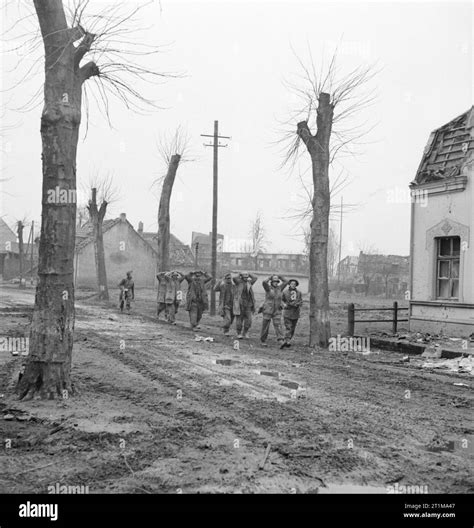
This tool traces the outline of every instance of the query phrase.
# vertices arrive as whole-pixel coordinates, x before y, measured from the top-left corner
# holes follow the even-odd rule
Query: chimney
[[[121,222],[125,222],[126,220],[126,213],[121,213],[120,216],[120,220]]]
[[[138,226],[138,232],[141,236],[143,233],[143,222],[141,221],[139,221]]]

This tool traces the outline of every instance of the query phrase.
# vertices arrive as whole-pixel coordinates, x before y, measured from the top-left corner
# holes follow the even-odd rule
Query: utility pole
[[[195,264],[196,270],[198,267],[198,256],[199,246],[199,242],[196,242],[195,245]]]
[[[18,221],[17,224],[18,246],[19,248],[19,272],[20,278],[19,287],[20,289],[26,287],[23,281],[23,271],[24,265],[23,258],[24,254],[23,233],[24,225],[22,221]]]
[[[217,265],[217,224],[218,202],[218,147],[227,147],[227,144],[224,145],[219,143],[219,139],[231,139],[231,137],[223,136],[219,136],[218,131],[218,121],[214,120],[214,135],[201,134],[202,137],[213,137],[213,143],[203,145],[213,147],[213,203],[212,226],[212,255],[211,274],[213,278],[212,283],[211,294],[210,315],[215,315],[216,311],[216,293],[213,287],[216,283]]]
[[[340,216],[340,223],[339,244],[339,256],[338,260],[337,281],[337,287],[339,293],[340,291],[340,264],[341,260],[342,240],[342,234],[343,212],[343,198],[341,195]]]

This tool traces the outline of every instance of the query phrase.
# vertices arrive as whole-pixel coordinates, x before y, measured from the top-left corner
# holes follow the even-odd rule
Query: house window
[[[444,237],[437,239],[437,274],[436,295],[437,299],[458,299],[459,295],[459,278],[460,256],[460,237]]]

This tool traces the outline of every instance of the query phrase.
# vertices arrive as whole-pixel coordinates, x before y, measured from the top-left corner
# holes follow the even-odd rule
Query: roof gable
[[[5,251],[6,243],[8,242],[12,243],[16,243],[17,235],[13,231],[6,223],[1,217],[0,220],[0,249]]]
[[[470,109],[441,127],[433,131],[430,135],[421,160],[415,179],[415,183],[419,184],[451,178],[460,175],[464,166],[474,151],[474,106]]]

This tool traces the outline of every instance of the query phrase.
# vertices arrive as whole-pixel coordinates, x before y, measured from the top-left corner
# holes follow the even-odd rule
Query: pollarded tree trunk
[[[61,0],[33,0],[40,27],[45,51],[44,107],[41,118],[43,180],[42,189],[42,219],[39,251],[38,278],[33,316],[30,329],[29,354],[25,371],[18,388],[20,397],[32,397],[36,394],[43,398],[66,397],[71,390],[70,374],[73,342],[74,318],[74,298],[73,269],[75,237],[76,193],[76,155],[81,114],[82,82],[99,73],[94,61],[80,66],[81,59],[89,50],[94,37],[80,27],[68,28]],[[82,40],[76,48],[73,43],[80,39]]]
[[[329,174],[329,165],[330,155],[329,150],[334,108],[328,93],[321,93],[318,98],[317,121],[317,134],[312,135],[306,121],[298,123],[298,134],[305,144],[311,157],[313,182],[312,215],[310,237],[310,278],[309,282],[310,296],[310,346],[316,346],[327,347],[331,333],[330,328],[329,304],[328,269],[328,246],[330,199]]]
[[[98,289],[99,299],[104,300],[109,300],[109,295],[108,291],[103,238],[103,221],[105,216],[108,203],[105,199],[102,202],[99,209],[97,206],[97,192],[96,188],[92,188],[92,198],[89,202],[88,209],[93,229],[94,250],[95,254],[96,273],[98,284]]]
[[[177,171],[181,158],[181,154],[173,154],[170,159],[167,173],[163,182],[159,206],[158,217],[158,272],[169,271],[170,261],[170,252],[169,248],[170,238],[170,203],[171,195]]]

